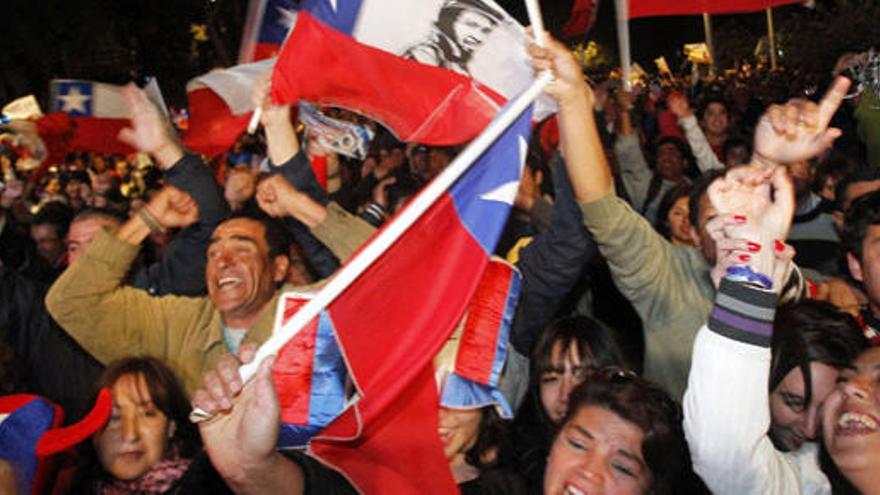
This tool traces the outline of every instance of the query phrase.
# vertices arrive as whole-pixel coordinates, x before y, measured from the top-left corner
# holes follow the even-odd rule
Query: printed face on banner
[[[530,41],[524,29],[500,7],[491,0],[424,0],[419,2],[385,1],[366,1],[362,4],[353,35],[363,43],[430,65],[438,66],[472,77],[508,98],[512,97],[524,89],[533,80],[534,74],[526,49]],[[394,35],[389,35],[388,25],[395,25]],[[551,102],[548,108],[555,108]]]

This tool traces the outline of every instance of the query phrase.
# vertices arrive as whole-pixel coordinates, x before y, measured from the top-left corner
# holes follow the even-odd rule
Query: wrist
[[[133,215],[116,233],[117,238],[135,246],[140,245],[150,232],[150,228],[139,215]]]
[[[178,143],[171,139],[168,139],[151,153],[162,171],[168,170],[184,156],[184,152],[182,148]]]
[[[752,165],[769,168],[779,165],[777,161],[771,159],[763,155],[757,151],[754,151],[752,155],[751,162]]]

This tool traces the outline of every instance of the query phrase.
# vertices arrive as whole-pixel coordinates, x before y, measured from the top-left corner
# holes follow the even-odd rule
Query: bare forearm
[[[167,142],[151,153],[154,159],[162,170],[168,170],[184,156],[184,150],[180,144],[173,140],[169,139]]]
[[[270,159],[273,164],[279,165],[284,163],[291,159],[300,149],[298,141],[292,124],[289,119],[267,124],[264,128],[266,134],[268,153]]]
[[[240,476],[223,477],[235,494],[248,495],[271,495],[276,494],[291,495],[302,494],[305,490],[303,473],[299,465],[276,452],[269,461],[262,465],[243,470]]]
[[[577,201],[582,203],[595,201],[613,190],[613,183],[610,170],[586,93],[580,93],[561,103],[558,116],[560,128],[560,143]]]
[[[150,232],[150,228],[144,220],[139,215],[135,214],[116,232],[116,237],[133,245],[140,245]]]

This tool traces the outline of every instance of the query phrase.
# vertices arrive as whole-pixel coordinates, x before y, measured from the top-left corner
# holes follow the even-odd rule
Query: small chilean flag
[[[73,129],[67,145],[70,151],[88,151],[93,152],[127,154],[136,151],[116,138],[120,130],[129,125],[129,111],[122,93],[122,86],[82,80],[56,79],[50,85],[52,111],[66,113],[72,121]],[[143,89],[148,97],[167,114],[161,94],[153,77]]]
[[[506,358],[510,327],[514,316],[521,286],[521,276],[514,266],[499,258],[492,258],[469,305],[453,371],[447,376],[441,392],[440,405],[454,409],[469,409],[495,405],[503,418],[513,418],[513,412],[498,388],[499,382]]]
[[[346,367],[339,348],[329,316],[325,310],[317,320],[313,321],[286,344],[277,355],[273,368],[273,378],[278,395],[281,409],[281,425],[277,447],[282,448],[302,448],[308,445],[309,440],[337,417],[343,410],[345,403],[345,389]],[[307,294],[292,292],[282,295],[278,305],[275,328],[279,328],[285,323],[312,297]]]

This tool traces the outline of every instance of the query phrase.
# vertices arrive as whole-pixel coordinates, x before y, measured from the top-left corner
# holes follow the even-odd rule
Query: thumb
[[[122,142],[131,146],[136,149],[139,149],[135,141],[136,135],[135,131],[129,127],[125,127],[120,130],[117,135],[117,139]]]

